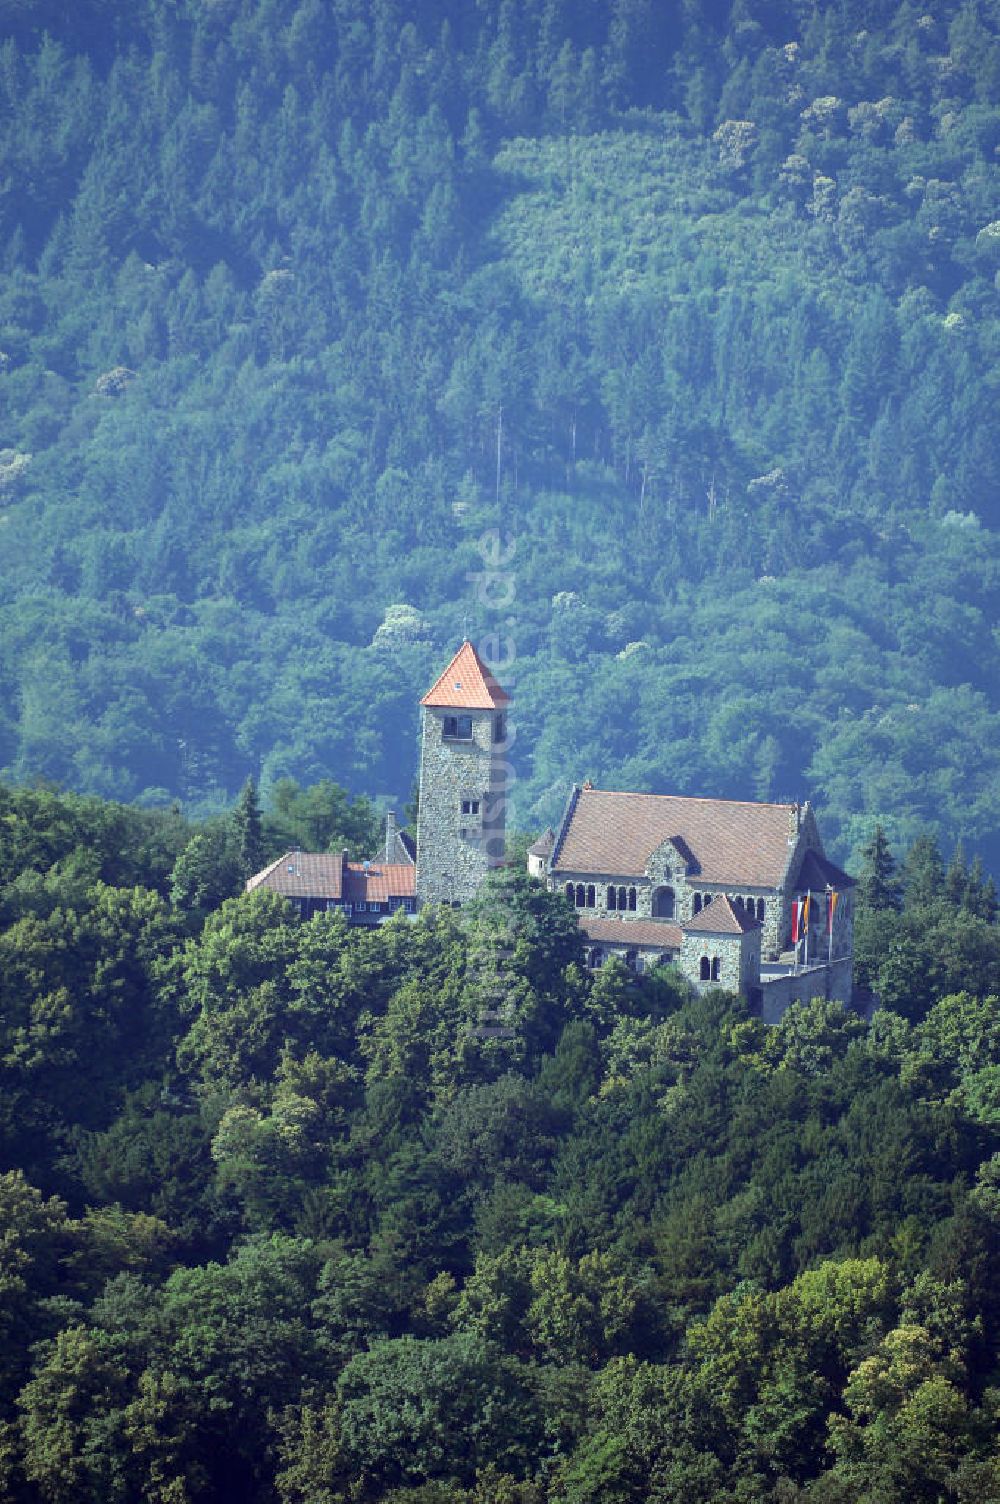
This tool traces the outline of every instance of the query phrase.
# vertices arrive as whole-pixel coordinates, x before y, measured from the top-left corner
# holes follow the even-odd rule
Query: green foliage
[[[474,1334],[460,1333],[434,1341],[407,1337],[377,1340],[348,1364],[340,1375],[337,1391],[341,1406],[340,1433],[348,1463],[375,1497],[389,1484],[458,1474],[460,1481],[472,1481],[477,1470],[490,1463],[523,1467],[532,1446],[534,1428],[529,1396],[517,1365],[505,1360]]]
[[[93,849],[58,827],[78,806],[48,795],[19,809],[37,871],[16,874],[0,940],[8,1024],[0,1090],[8,1154],[24,1166],[0,1177],[0,1480],[15,1504],[246,1499],[337,1504],[565,1504],[582,1501],[912,1498],[973,1504],[996,1496],[994,1369],[1000,1332],[1000,1004],[981,988],[940,994],[948,975],[989,976],[995,925],[975,911],[989,880],[960,856],[950,883],[931,843],[904,861],[905,907],[869,910],[867,967],[886,981],[909,965],[905,1010],[862,1018],[818,998],[768,1028],[725,992],[694,996],[670,974],[581,968],[576,920],[562,899],[510,868],[495,874],[469,911],[431,910],[368,930],[327,915],[302,923],[278,897],[260,892],[181,915],[149,888],[118,888],[96,878],[114,811],[89,807]],[[925,931],[937,937],[936,971],[906,951]],[[491,1009],[509,1021],[503,1038],[477,1033]]]
[[[946,870],[934,837],[924,833],[915,840],[902,864],[902,913],[896,913],[896,888],[891,869],[886,864],[887,848],[882,848],[883,880],[875,879],[872,862],[867,877],[859,885],[859,911],[855,926],[855,967],[857,979],[895,1011],[915,1021],[922,1019],[938,1000],[966,989],[983,996],[1000,992],[1000,933],[996,925],[996,897],[992,878],[986,876],[978,856],[967,868],[960,845]],[[880,895],[892,902],[871,902]]]
[[[755,799],[810,793],[842,861],[865,843],[877,818],[900,850],[927,824],[950,844],[961,830],[996,864],[998,470],[993,377],[998,320],[997,16],[950,0],[932,17],[850,4],[834,20],[801,7],[677,6],[662,25],[649,1],[426,3],[407,16],[380,0],[365,12],[292,0],[238,7],[63,8],[5,5],[0,128],[7,178],[0,376],[9,420],[1,454],[0,767],[111,797],[217,813],[252,776],[261,791],[265,843],[373,850],[370,814],[314,792],[323,778],[401,801],[414,775],[417,699],[467,618],[478,639],[499,624],[482,603],[479,541],[490,528],[512,538],[519,749],[511,815],[524,829],[555,820],[571,777]],[[221,889],[187,871],[180,901],[203,908]]]

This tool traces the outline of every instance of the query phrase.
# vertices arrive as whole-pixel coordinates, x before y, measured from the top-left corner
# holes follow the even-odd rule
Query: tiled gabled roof
[[[675,923],[667,921],[592,918],[581,914],[578,923],[590,940],[599,943],[671,950],[679,950],[682,938],[681,930]]]
[[[500,709],[510,704],[510,698],[496,680],[471,643],[466,640],[436,682],[419,703],[424,706],[463,709]]]
[[[246,885],[247,893],[263,888],[287,897],[342,900],[349,902],[383,902],[393,897],[413,897],[415,893],[415,867],[411,864],[387,864],[383,862],[345,862],[343,853],[313,853],[290,851],[251,878]]]
[[[413,897],[415,893],[415,868],[412,864],[360,863],[347,863],[344,897],[350,902],[384,902],[391,898]]]
[[[558,840],[553,871],[639,877],[645,870],[652,853],[667,839],[690,852],[703,881],[723,884],[777,887],[784,877],[797,828],[798,807],[793,804],[769,804],[610,791],[582,787],[571,799]]]
[[[718,934],[740,934],[760,928],[757,920],[742,910],[735,907],[727,895],[717,895],[699,913],[683,923],[682,927],[685,934],[695,933]]]
[[[343,853],[309,853],[298,851],[289,851],[247,881],[246,892],[262,888],[290,897],[342,899],[344,858]]]
[[[551,855],[555,844],[555,833],[550,826],[533,844],[528,847],[528,854],[537,857],[547,857]]]

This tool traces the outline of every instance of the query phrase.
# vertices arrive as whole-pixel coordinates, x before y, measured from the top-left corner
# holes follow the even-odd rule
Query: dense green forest
[[[194,828],[178,814],[0,787],[0,1496],[14,1504],[740,1504],[993,1504],[1000,1499],[1000,949],[993,882],[959,854],[946,866],[926,834],[897,863],[883,838],[870,844],[858,895],[861,968],[896,992],[870,1023],[822,1000],[795,1007],[771,1030],[719,990],[696,998],[670,969],[637,978],[617,962],[588,974],[574,911],[512,866],[493,875],[476,904],[351,931],[337,914],[302,923],[274,894],[193,899],[185,875],[201,840],[237,884],[259,839],[270,850],[297,820],[323,820],[339,840],[361,839],[365,806],[285,786],[281,810],[256,825],[248,798],[225,820]],[[483,1029],[502,979],[509,1038]],[[904,985],[901,970],[929,935],[935,950]]]
[[[812,797],[841,860],[860,849],[878,815],[904,847],[928,826],[948,848],[960,832],[1000,866],[998,360],[1000,341],[1000,9],[995,0],[809,3],[804,0],[475,0],[0,0],[0,572],[0,767],[100,795],[204,813],[230,802],[245,779],[334,780],[377,798],[405,796],[416,764],[416,700],[463,634],[505,633],[519,729],[516,821],[526,829],[554,818],[570,780],[737,797]],[[491,528],[513,540],[502,593],[479,589],[477,541]]]

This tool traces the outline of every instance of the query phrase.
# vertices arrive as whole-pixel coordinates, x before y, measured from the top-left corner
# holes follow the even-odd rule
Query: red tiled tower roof
[[[470,641],[466,640],[438,679],[420,702],[422,706],[461,709],[500,709],[510,704],[510,696],[503,690],[477,652]]]

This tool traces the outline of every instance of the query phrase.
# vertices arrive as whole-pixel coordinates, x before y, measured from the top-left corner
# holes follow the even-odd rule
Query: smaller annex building
[[[246,882],[247,893],[263,890],[277,893],[294,905],[304,920],[318,913],[342,912],[350,924],[371,926],[383,922],[401,909],[410,915],[416,911],[415,866],[413,862],[348,861],[347,853],[315,853],[290,850]]]
[[[790,1002],[820,996],[851,1003],[853,947],[852,900],[854,880],[826,857],[810,805],[770,804],[600,790],[587,783],[573,788],[558,831],[544,835],[528,853],[529,868],[576,907],[591,967],[599,967],[608,955],[620,955],[637,971],[673,962],[696,988],[716,985],[743,993],[766,1020],[778,1019]]]

